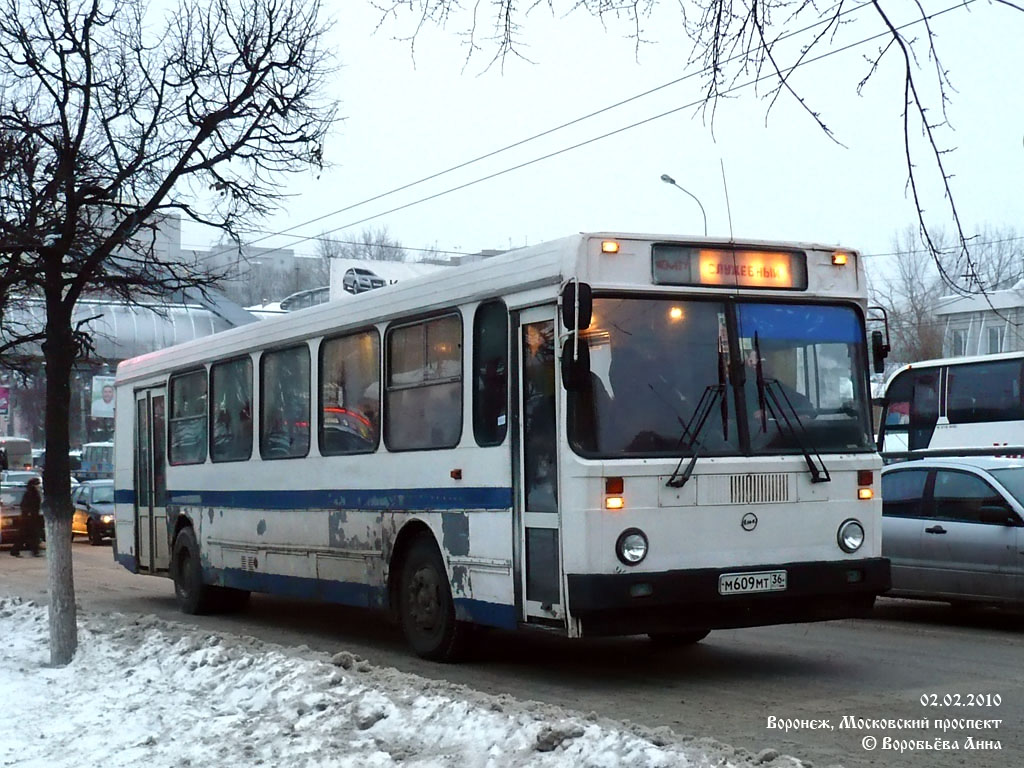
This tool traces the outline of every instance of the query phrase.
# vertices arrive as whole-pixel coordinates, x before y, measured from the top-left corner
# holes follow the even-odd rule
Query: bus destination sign
[[[792,251],[710,248],[657,244],[652,247],[653,275],[656,284],[725,287],[763,288],[802,290],[807,289],[806,257],[802,252]]]

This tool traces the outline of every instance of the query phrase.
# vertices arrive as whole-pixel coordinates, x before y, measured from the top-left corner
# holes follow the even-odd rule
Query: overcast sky
[[[902,134],[902,61],[891,55],[860,97],[855,91],[879,42],[866,44],[798,69],[792,82],[842,144],[830,140],[790,96],[783,95],[766,116],[768,104],[752,87],[738,89],[733,100],[720,104],[713,125],[692,105],[702,97],[702,80],[692,77],[540,139],[364,206],[361,202],[697,72],[673,1],[664,0],[658,17],[645,23],[648,42],[637,48],[626,25],[606,27],[581,11],[555,19],[542,3],[530,15],[522,36],[532,63],[515,59],[487,68],[493,49],[486,47],[467,63],[459,35],[468,17],[456,17],[446,29],[426,28],[417,40],[415,60],[402,36],[411,30],[414,17],[398,17],[374,32],[380,15],[369,3],[348,2],[336,13],[333,37],[341,69],[332,84],[344,117],[327,148],[331,171],[292,178],[288,208],[262,227],[271,233],[356,205],[296,231],[300,237],[351,225],[333,236],[353,239],[365,226],[385,226],[404,246],[467,252],[532,244],[588,229],[702,235],[702,212],[690,197],[658,180],[666,172],[702,201],[711,235],[728,235],[730,227],[720,163],[724,162],[734,236],[825,242],[877,253],[888,252],[895,232],[915,223],[914,208],[908,197]],[[943,131],[956,200],[966,228],[1015,226],[1024,219],[1024,126],[1018,40],[1024,25],[1024,14],[982,0],[933,20],[941,61],[957,90],[947,111],[955,131]],[[838,34],[834,48],[866,38],[882,29],[871,8],[865,8]],[[922,178],[930,189],[926,207],[937,216],[946,214],[931,157],[919,143]],[[363,223],[364,219],[554,153],[553,157]],[[212,235],[187,224],[182,234],[185,246],[205,246]],[[937,106],[926,48],[920,46],[921,81]],[[681,107],[679,111],[575,149],[561,150]],[[296,241],[295,235],[263,239],[259,245],[285,247]],[[923,3],[930,12],[955,5],[954,0]],[[295,244],[298,253],[313,253],[313,241]]]

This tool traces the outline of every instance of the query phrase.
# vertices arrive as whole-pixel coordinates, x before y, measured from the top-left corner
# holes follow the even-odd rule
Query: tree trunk
[[[69,442],[70,396],[71,375],[75,352],[70,313],[63,305],[58,296],[47,295],[47,339],[43,346],[46,369],[46,411],[45,416],[46,460],[43,483],[44,491],[43,511],[46,525],[49,597],[50,664],[54,666],[65,666],[72,660],[77,648],[77,623],[71,549],[71,518]]]
[[[64,666],[71,662],[77,649],[77,624],[71,548],[71,515],[54,516],[52,512],[45,516],[46,528],[49,595],[50,666]]]

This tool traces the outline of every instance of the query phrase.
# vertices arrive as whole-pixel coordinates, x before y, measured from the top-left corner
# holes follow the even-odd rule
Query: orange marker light
[[[872,500],[874,493],[872,488],[858,488],[858,499],[863,500]]]
[[[834,252],[832,255],[832,264],[838,266],[846,265],[848,261],[848,254],[841,252]]]
[[[611,510],[620,510],[624,508],[624,498],[621,496],[610,496],[606,497],[605,504],[606,509]]]
[[[601,247],[602,253],[611,254],[619,253],[620,246],[617,241],[607,240],[602,241]]]

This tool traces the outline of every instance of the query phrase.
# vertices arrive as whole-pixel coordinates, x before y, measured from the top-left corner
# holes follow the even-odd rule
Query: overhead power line
[[[260,237],[245,244],[251,246],[277,236],[285,235],[293,231],[401,192],[496,156],[633,102],[685,81],[708,73],[712,68],[704,67],[694,72],[684,75],[568,121],[525,138],[402,185],[306,221],[299,223],[278,231],[265,233]],[[800,29],[780,36],[775,42],[782,42],[802,34],[816,27],[835,22],[835,18],[841,18],[857,12],[871,3],[863,3],[840,12],[837,17],[819,20]],[[743,58],[745,54],[740,53],[721,61],[723,65]],[[220,252],[210,254],[210,257],[231,252],[233,247]],[[311,235],[303,239],[321,239],[323,235]],[[330,231],[334,232],[356,224],[350,224]],[[393,211],[376,214],[382,216]],[[449,252],[463,255],[463,252]],[[969,4],[975,0],[966,0]],[[450,191],[457,191],[460,186]]]
[[[694,101],[571,145],[478,178],[356,220],[323,232],[320,236],[343,230],[441,197],[550,159],[652,122],[687,109],[691,109],[705,102],[705,97]],[[865,44],[891,35],[892,31],[887,29],[879,33],[824,53],[816,57],[803,59],[785,71],[785,77],[797,69],[853,49]],[[966,8],[973,0],[964,0],[944,9],[895,27],[897,32],[931,20],[955,10]],[[745,82],[737,84],[721,92],[720,96],[724,96],[767,80],[773,80],[777,75],[773,73],[759,76]],[[290,247],[309,240],[312,236],[299,238],[283,247]]]

